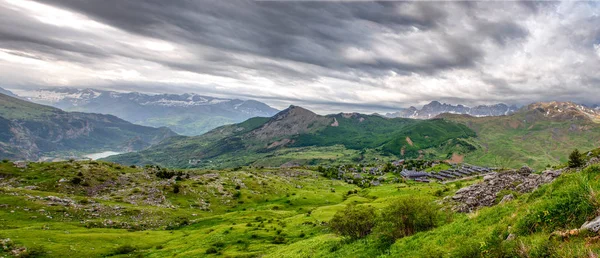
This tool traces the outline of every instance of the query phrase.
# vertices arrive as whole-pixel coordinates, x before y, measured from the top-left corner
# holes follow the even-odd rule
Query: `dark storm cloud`
[[[473,66],[475,61],[482,56],[481,50],[467,41],[462,41],[450,35],[446,35],[439,44],[449,46],[451,54],[438,52],[432,47],[425,59],[414,63],[381,58],[373,62],[350,61],[339,57],[340,53],[347,47],[370,48],[373,43],[373,30],[389,31],[395,33],[404,33],[416,28],[420,30],[437,30],[447,17],[445,4],[425,4],[386,2],[377,3],[285,2],[221,1],[179,1],[175,2],[159,1],[125,1],[45,0],[40,2],[49,3],[83,13],[102,22],[136,34],[185,43],[190,46],[197,45],[212,47],[217,51],[249,54],[267,58],[305,63],[331,69],[365,70],[376,75],[382,71],[435,73],[440,70]],[[204,72],[201,67],[191,64],[178,64],[166,63],[170,67],[183,68],[196,72]],[[498,41],[503,41],[502,26],[490,22],[487,26],[498,31],[492,36]],[[507,27],[504,31],[513,34],[512,27]],[[290,74],[298,73],[287,69]]]
[[[37,8],[17,11],[9,6],[30,3],[26,1],[0,0],[0,52],[0,59],[5,52],[10,55],[0,67],[5,70],[0,76],[4,81],[46,83],[44,68],[18,74],[25,66],[9,58],[20,57],[58,63],[77,64],[62,70],[66,85],[80,87],[103,87],[151,92],[202,91],[219,95],[255,98],[272,102],[319,106],[335,105],[339,107],[384,110],[397,106],[407,106],[432,100],[445,100],[459,103],[506,102],[510,104],[538,99],[549,99],[558,94],[587,102],[598,91],[596,70],[600,69],[600,18],[589,8],[598,8],[589,3],[562,4],[555,2],[392,2],[240,1],[176,1],[154,0],[138,1],[108,0],[36,0],[41,4],[55,7],[92,20],[100,25],[80,28],[72,24],[53,24],[59,21],[41,19]],[[162,43],[173,45],[173,50],[161,51]],[[158,49],[144,45],[153,40],[157,40]],[[176,85],[163,81],[177,81],[180,77],[186,79]]]

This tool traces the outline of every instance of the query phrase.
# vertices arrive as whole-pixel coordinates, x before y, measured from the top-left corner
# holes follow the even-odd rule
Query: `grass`
[[[528,112],[520,111],[511,116],[489,117],[473,117],[446,115],[445,119],[463,123],[476,132],[477,136],[466,140],[472,145],[476,146],[476,150],[467,153],[464,161],[469,163],[501,167],[501,166],[515,168],[526,165],[538,170],[544,169],[548,165],[552,166],[565,163],[569,153],[576,148],[581,150],[597,148],[600,144],[600,126],[594,122],[579,120],[552,120],[534,112]]]
[[[0,202],[0,239],[10,238],[16,245],[40,250],[48,257],[76,256],[81,257],[131,256],[150,257],[190,256],[271,257],[480,257],[518,256],[543,257],[547,251],[558,257],[583,257],[590,252],[600,252],[600,244],[585,232],[567,239],[549,237],[553,232],[576,228],[596,214],[597,204],[594,193],[600,189],[600,168],[592,166],[579,173],[566,173],[553,183],[542,187],[532,193],[518,195],[515,200],[467,214],[449,212],[450,219],[436,228],[399,239],[389,247],[382,247],[374,234],[352,242],[332,233],[327,224],[335,214],[350,204],[374,207],[378,213],[400,198],[411,196],[436,201],[453,194],[458,188],[474,183],[479,179],[458,182],[456,187],[433,183],[385,183],[378,187],[363,188],[322,177],[314,171],[299,169],[242,168],[237,170],[182,170],[182,181],[154,177],[154,168],[132,168],[106,162],[59,162],[55,163],[33,163],[26,169],[15,168],[9,163],[1,163]],[[52,204],[49,196],[73,200],[73,205]],[[75,185],[69,180],[80,176],[86,184]],[[173,193],[174,183],[180,186],[180,193]],[[509,234],[516,234],[515,240],[505,240]]]
[[[430,196],[442,185],[402,184],[385,184],[377,188],[361,189],[353,185],[320,177],[316,172],[299,169],[257,169],[245,168],[235,171],[218,171],[192,170],[184,171],[190,178],[176,183],[182,187],[180,193],[174,194],[168,182],[173,179],[161,179],[154,177],[149,169],[127,167],[105,162],[59,162],[55,163],[33,163],[26,169],[15,168],[9,163],[0,163],[4,183],[0,188],[0,203],[7,204],[0,207],[0,236],[12,239],[17,245],[28,247],[40,245],[53,257],[71,255],[93,257],[112,255],[127,252],[150,257],[212,255],[244,256],[276,253],[278,249],[314,238],[326,237],[337,239],[323,223],[329,221],[334,213],[350,203],[366,204],[382,208],[389,198],[416,193]],[[43,198],[50,196],[74,200],[74,205],[52,205]],[[153,203],[144,202],[154,189],[158,189],[165,198],[165,202]],[[80,176],[87,185],[74,185],[70,180]],[[356,189],[358,193],[347,195],[348,191]],[[201,203],[210,203],[207,208]],[[236,191],[240,192],[239,196],[233,195]]]

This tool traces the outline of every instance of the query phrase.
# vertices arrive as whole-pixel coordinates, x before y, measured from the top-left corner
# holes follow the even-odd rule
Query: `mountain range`
[[[385,114],[386,117],[393,118],[399,117],[403,118],[424,119],[428,119],[433,118],[440,114],[446,113],[459,114],[465,114],[477,117],[510,115],[519,109],[514,105],[511,106],[501,103],[493,105],[481,105],[473,107],[469,107],[462,105],[454,105],[433,101],[428,104],[424,105],[420,110],[413,106],[393,113],[389,113]]]
[[[146,126],[159,127],[165,126],[182,135],[199,135],[219,126],[241,122],[252,117],[270,117],[279,111],[261,102],[250,100],[228,99],[211,97],[194,94],[159,94],[153,95],[133,92],[128,93],[90,89],[56,88],[33,90],[21,90],[16,93],[22,98],[39,104],[48,105],[68,111],[90,112],[114,115],[129,122]]]
[[[392,156],[416,158],[428,155],[423,150],[443,150],[449,146],[458,149],[463,139],[475,137],[475,133],[465,125],[441,119],[422,120],[399,118],[390,119],[374,115],[367,115],[356,113],[344,113],[322,116],[298,106],[291,106],[270,118],[253,118],[241,123],[217,128],[203,135],[194,137],[174,137],[144,151],[111,157],[109,160],[126,164],[157,164],[173,167],[195,167],[218,168],[252,164],[264,166],[278,166],[287,162],[308,163],[319,163],[350,158],[356,161],[371,159],[377,156]],[[374,149],[377,154],[371,154]]]
[[[508,115],[500,116],[476,117],[470,115],[445,113],[428,120],[400,118],[384,118],[379,116],[354,113],[344,113],[322,116],[300,107],[292,106],[270,118],[254,118],[238,124],[223,126],[197,137],[173,137],[143,151],[110,157],[110,161],[127,164],[155,164],[173,167],[189,167],[220,168],[244,165],[267,166],[276,166],[288,164],[318,164],[340,161],[366,162],[376,159],[390,160],[408,158],[445,159],[456,162],[468,162],[474,164],[514,167],[525,165],[540,169],[548,165],[563,162],[573,148],[592,149],[600,147],[600,135],[599,112],[595,109],[569,102],[541,102],[526,106]]]
[[[167,128],[154,128],[133,124],[111,115],[75,112],[66,112],[56,108],[37,104],[3,94],[0,94],[0,159],[18,159],[37,160],[45,156],[60,153],[88,153],[104,151],[134,151],[144,149],[169,137],[178,135]]]

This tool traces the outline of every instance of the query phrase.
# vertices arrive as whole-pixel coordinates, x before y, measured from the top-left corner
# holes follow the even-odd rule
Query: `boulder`
[[[594,219],[590,221],[585,222],[581,227],[581,229],[586,229],[593,232],[596,232],[600,231],[600,216],[599,216]]]
[[[516,235],[511,233],[511,234],[508,235],[506,239],[506,241],[510,241],[515,239],[516,237]]]
[[[508,202],[512,200],[514,200],[514,196],[513,194],[509,194],[507,195],[506,195],[503,197],[499,203],[500,204],[502,204]]]

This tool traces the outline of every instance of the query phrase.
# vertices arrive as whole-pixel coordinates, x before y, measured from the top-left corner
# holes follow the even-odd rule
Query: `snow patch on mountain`
[[[472,107],[461,105],[454,105],[432,101],[433,102],[423,106],[420,110],[412,106],[394,113],[388,113],[384,116],[392,118],[399,117],[417,119],[428,119],[433,118],[440,114],[446,113],[457,114],[465,114],[477,117],[494,116],[508,115],[513,113],[519,108],[515,106],[509,106],[503,103],[492,105],[483,105]]]

